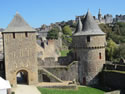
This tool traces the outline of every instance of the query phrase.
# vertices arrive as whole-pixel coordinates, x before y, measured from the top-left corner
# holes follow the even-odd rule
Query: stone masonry
[[[37,63],[36,46],[36,39],[35,30],[30,27],[23,19],[18,13],[17,13],[13,20],[12,21],[8,26],[8,27],[4,32],[3,30],[4,48],[5,68],[5,76],[7,80],[9,80],[12,86],[16,86],[17,82],[17,73],[21,71],[26,71],[28,73],[27,76],[28,84],[36,84],[38,81],[38,72]]]
[[[105,44],[106,40],[105,39],[105,35],[98,26],[94,20],[92,16],[89,11],[88,11],[83,22],[82,23],[80,17],[79,20],[77,27],[77,30],[73,37],[73,42],[74,52],[78,61],[79,61],[78,68],[78,75],[80,84],[86,85],[90,85],[97,84],[98,82],[97,76],[99,72],[100,72],[102,68],[104,63],[105,63]]]

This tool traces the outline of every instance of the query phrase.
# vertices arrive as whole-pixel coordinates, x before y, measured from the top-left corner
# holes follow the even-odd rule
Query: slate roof
[[[81,26],[76,28],[82,28],[82,30],[78,32],[78,30],[74,35],[74,36],[85,35],[103,35],[106,33],[102,32],[102,31],[99,27],[97,23],[95,21],[93,17],[89,11],[88,11],[82,23],[83,25],[82,26],[80,25]],[[79,24],[79,23],[78,22],[78,24]]]
[[[79,16],[78,21],[77,27],[75,33],[82,31],[82,25],[81,18]]]
[[[0,28],[0,32],[4,31],[4,29],[2,28]]]
[[[32,32],[37,31],[31,27],[26,23],[28,22],[24,22],[26,21],[21,17],[19,13],[16,13],[16,14],[11,22],[8,26],[3,32]]]

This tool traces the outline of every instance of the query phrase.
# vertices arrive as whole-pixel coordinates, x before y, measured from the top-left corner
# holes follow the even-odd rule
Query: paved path
[[[37,86],[27,85],[17,85],[17,87],[16,88],[12,88],[11,92],[12,91],[16,92],[14,93],[17,94],[41,94],[37,88],[35,87]]]

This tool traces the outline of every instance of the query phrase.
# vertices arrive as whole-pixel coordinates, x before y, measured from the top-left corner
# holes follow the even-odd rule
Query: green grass
[[[62,50],[61,52],[61,56],[67,56],[67,53],[69,53],[69,50]]]
[[[41,93],[42,94],[104,94],[104,92],[100,90],[94,88],[86,87],[79,87],[78,90],[71,90],[57,89],[53,89],[43,88],[39,88],[38,86],[38,88]]]

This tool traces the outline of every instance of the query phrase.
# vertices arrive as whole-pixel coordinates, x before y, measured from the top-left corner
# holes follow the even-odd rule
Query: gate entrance
[[[17,79],[17,84],[28,84],[28,72],[24,70],[22,70],[16,73],[18,74],[16,75]]]

